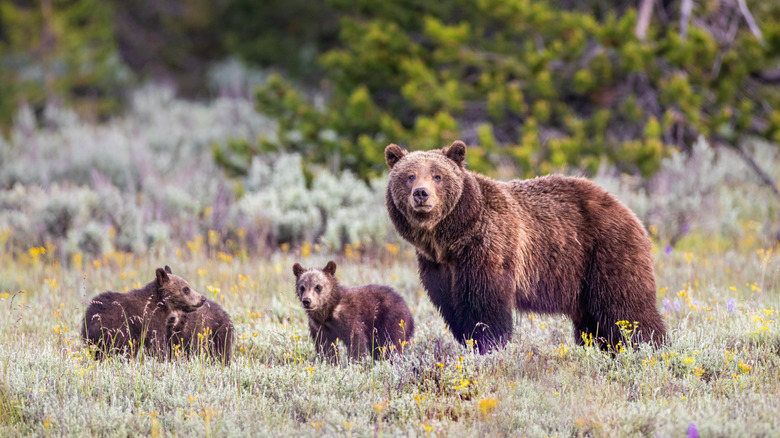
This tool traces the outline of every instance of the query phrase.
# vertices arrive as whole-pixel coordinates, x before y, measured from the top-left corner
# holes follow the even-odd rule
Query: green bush
[[[278,120],[278,136],[261,140],[259,145],[236,143],[215,152],[219,161],[248,163],[252,155],[275,148],[302,153],[306,159],[348,169],[367,179],[383,170],[382,148],[391,141],[416,149],[440,147],[460,137],[473,145],[468,158],[471,168],[487,173],[508,160],[526,176],[569,165],[595,171],[602,159],[618,164],[622,170],[647,176],[654,173],[671,146],[686,149],[701,135],[713,142],[736,146],[752,136],[776,142],[780,134],[780,93],[775,85],[756,80],[762,71],[777,68],[780,50],[780,3],[748,1],[766,37],[762,43],[741,20],[732,34],[719,27],[726,17],[741,17],[737,6],[723,3],[696,10],[683,37],[678,26],[678,11],[671,7],[666,11],[672,19],[653,21],[646,40],[636,36],[637,11],[622,4],[607,9],[597,1],[578,2],[575,10],[536,0],[425,1],[371,2],[363,0],[333,0],[341,14],[340,45],[319,57],[328,78],[324,91],[328,101],[306,95],[277,75],[257,91],[258,110]]]

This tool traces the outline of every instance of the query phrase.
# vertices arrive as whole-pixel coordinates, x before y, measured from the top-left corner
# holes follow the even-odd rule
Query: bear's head
[[[170,267],[166,265],[164,269],[159,267],[156,271],[156,281],[158,298],[166,303],[171,311],[178,311],[191,312],[196,310],[206,302],[206,297],[195,291],[187,281],[176,275],[172,274]]]
[[[299,263],[295,263],[293,267],[293,272],[296,278],[296,293],[303,307],[307,313],[313,316],[319,316],[326,317],[337,302],[339,298],[338,282],[335,277],[336,265],[335,261],[329,261],[323,269],[305,269]]]
[[[466,150],[465,143],[456,140],[451,146],[437,150],[408,152],[393,143],[385,148],[386,161],[390,169],[388,187],[388,197],[413,227],[432,228],[451,212],[457,204],[463,192],[466,171],[464,162]]]

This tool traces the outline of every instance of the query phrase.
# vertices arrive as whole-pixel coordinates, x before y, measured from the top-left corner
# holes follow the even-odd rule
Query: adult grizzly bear
[[[393,352],[402,352],[405,343],[412,337],[414,330],[414,322],[409,309],[402,297],[390,287],[373,284],[350,288],[341,286],[335,276],[336,263],[331,261],[322,269],[305,269],[298,263],[293,264],[293,272],[296,278],[296,293],[308,316],[310,333],[318,354],[331,359],[335,357],[336,343],[339,339],[346,343],[351,358],[356,358],[370,353],[374,359],[380,359]]]
[[[637,325],[636,340],[659,343],[665,335],[665,326],[656,306],[651,242],[636,216],[615,198],[586,179],[557,176],[502,182],[465,170],[466,145],[457,141],[441,150],[408,152],[393,143],[384,150],[390,171],[386,200],[389,215],[400,235],[415,247],[422,284],[458,341],[475,340],[481,354],[509,341],[513,328],[512,309],[542,313],[566,313],[573,320],[575,341],[583,344],[583,333],[613,345],[621,339],[617,321],[626,320]]]
[[[101,293],[92,299],[86,310],[81,330],[81,336],[86,344],[96,347],[95,358],[99,360],[109,355],[117,353],[133,356],[143,347],[146,353],[161,358],[167,357],[170,334],[168,328],[170,319],[180,312],[184,313],[194,311],[206,303],[206,298],[194,290],[187,281],[178,276],[172,274],[170,267],[156,269],[156,278],[142,288],[123,293],[108,291]]]

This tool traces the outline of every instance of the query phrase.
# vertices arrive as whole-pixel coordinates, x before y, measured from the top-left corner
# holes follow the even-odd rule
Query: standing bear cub
[[[206,298],[194,290],[187,281],[178,276],[172,274],[170,267],[156,269],[156,278],[142,288],[123,293],[107,291],[100,294],[92,299],[87,307],[81,331],[82,338],[88,345],[96,347],[95,358],[100,359],[118,353],[135,357],[141,348],[148,354],[162,358],[167,358],[170,338],[169,325],[179,312],[191,312],[196,310],[206,302]]]
[[[509,341],[513,328],[512,309],[531,312],[568,314],[573,321],[575,340],[581,344],[588,335],[614,346],[621,338],[617,322],[624,320],[636,325],[636,341],[660,343],[665,335],[665,325],[657,309],[651,243],[637,217],[626,207],[603,189],[585,179],[559,176],[547,176],[529,180],[497,181],[467,170],[465,164],[466,145],[457,141],[441,150],[407,152],[393,143],[385,149],[386,161],[390,169],[386,203],[390,218],[401,236],[415,247],[422,284],[457,340],[464,344],[469,339],[475,340],[481,354]]]
[[[318,353],[330,359],[334,359],[337,349],[336,343],[339,339],[345,343],[352,358],[357,358],[370,353],[374,359],[379,359],[392,352],[402,352],[404,346],[413,335],[414,325],[411,313],[402,297],[390,287],[377,285],[369,285],[349,288],[341,286],[335,277],[336,263],[331,261],[322,269],[305,269],[297,262],[293,267],[293,272],[296,278],[296,293],[308,315],[310,334]]]

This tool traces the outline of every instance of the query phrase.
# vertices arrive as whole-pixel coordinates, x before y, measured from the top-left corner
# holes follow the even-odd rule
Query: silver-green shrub
[[[698,230],[719,235],[735,241],[743,236],[745,226],[757,222],[762,224],[762,233],[769,242],[777,238],[780,213],[780,205],[768,188],[761,186],[755,173],[736,152],[730,149],[712,147],[701,137],[694,145],[690,155],[675,151],[663,160],[659,171],[649,180],[621,175],[612,168],[603,168],[595,178],[596,182],[615,195],[638,215],[646,226],[655,228],[662,242],[673,245],[692,230]],[[753,154],[775,180],[780,179],[780,153],[768,144],[753,144]]]
[[[234,221],[241,222],[265,221],[269,223],[273,238],[279,242],[300,243],[304,241],[319,241],[334,249],[341,249],[345,243],[377,244],[385,241],[391,227],[384,206],[384,180],[378,180],[368,185],[347,171],[337,176],[323,169],[314,169],[315,173],[309,188],[306,183],[301,157],[296,154],[282,154],[275,157],[255,158],[245,179],[246,195],[238,201],[233,211]]]

